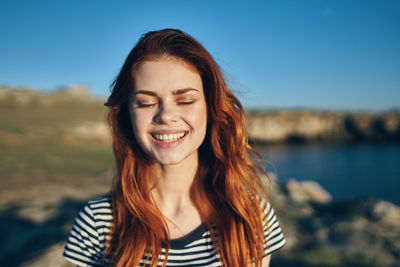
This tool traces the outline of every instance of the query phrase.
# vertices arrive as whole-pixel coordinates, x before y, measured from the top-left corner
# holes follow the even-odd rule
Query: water
[[[348,199],[357,197],[370,196],[390,201],[400,205],[400,144],[392,143],[377,143],[375,144],[348,144],[314,145],[270,145],[257,147],[257,149],[269,165],[267,170],[277,173],[278,178],[278,182],[282,183],[291,178],[301,181],[306,180],[312,180],[317,182],[329,192],[337,200]]]

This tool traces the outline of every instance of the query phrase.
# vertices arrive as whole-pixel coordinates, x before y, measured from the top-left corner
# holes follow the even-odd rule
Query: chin
[[[197,159],[197,152],[194,152],[186,154],[179,153],[173,154],[175,153],[166,153],[169,155],[155,155],[153,156],[154,160],[160,164],[160,165],[169,166],[177,165],[185,163],[188,163],[192,161],[196,161]]]
[[[164,166],[173,165],[177,165],[185,160],[183,159],[185,158],[170,158],[172,157],[166,158],[158,158],[156,157],[154,158],[156,162],[157,162],[161,165],[166,165]]]

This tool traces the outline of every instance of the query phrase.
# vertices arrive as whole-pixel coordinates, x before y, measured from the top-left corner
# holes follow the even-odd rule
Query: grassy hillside
[[[67,90],[49,94],[25,89],[11,90],[0,88],[0,151],[0,191],[7,190],[23,190],[33,185],[57,183],[80,184],[84,181],[83,177],[99,180],[103,177],[102,183],[108,183],[112,177],[105,178],[113,168],[114,163],[110,144],[107,137],[107,130],[97,126],[103,122],[107,111],[103,104],[105,99],[97,99],[89,96],[85,90]]]
[[[5,240],[0,250],[0,266],[70,266],[61,257],[62,248],[73,219],[77,212],[87,199],[106,193],[110,187],[113,174],[114,161],[110,143],[104,123],[105,117],[107,111],[103,104],[105,99],[94,98],[86,88],[76,87],[52,93],[47,93],[31,90],[0,87],[0,223],[2,227],[0,234]]]

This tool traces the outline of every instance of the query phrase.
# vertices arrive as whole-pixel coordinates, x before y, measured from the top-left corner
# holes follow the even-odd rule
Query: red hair
[[[199,149],[199,166],[193,183],[190,190],[190,197],[198,211],[202,220],[211,233],[216,250],[224,266],[245,266],[252,262],[260,267],[264,251],[263,215],[257,196],[266,197],[257,170],[265,171],[250,161],[248,151],[255,152],[248,143],[244,125],[244,111],[238,99],[230,92],[217,64],[204,47],[192,37],[174,28],[146,33],[131,51],[114,83],[112,92],[106,103],[110,108],[108,118],[112,131],[114,151],[118,173],[113,188],[113,223],[106,253],[112,257],[112,263],[117,266],[138,266],[141,259],[149,259],[151,267],[157,265],[162,248],[169,249],[169,234],[164,217],[152,199],[151,191],[157,181],[153,177],[154,161],[138,145],[133,132],[129,115],[129,100],[133,90],[133,73],[138,65],[147,60],[168,56],[177,58],[195,67],[201,77],[208,110],[208,125],[205,139]],[[213,232],[215,227],[218,238]]]

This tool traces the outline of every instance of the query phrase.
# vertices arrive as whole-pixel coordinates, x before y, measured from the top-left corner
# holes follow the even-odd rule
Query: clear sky
[[[0,0],[0,84],[31,87],[48,90],[71,84],[83,84],[89,86],[96,95],[108,96],[110,84],[118,72],[126,56],[141,35],[147,31],[169,27],[181,29],[198,39],[211,53],[224,71],[231,87],[237,94],[245,107],[334,109],[339,110],[386,110],[400,106],[400,0],[320,0],[230,1],[214,0],[158,1],[48,0],[25,1],[15,0]]]

